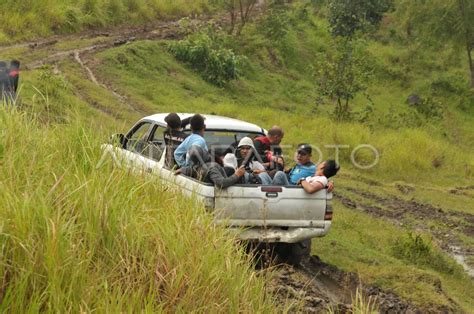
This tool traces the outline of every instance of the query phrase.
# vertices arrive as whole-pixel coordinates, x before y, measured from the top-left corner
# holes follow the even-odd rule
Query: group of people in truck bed
[[[249,137],[244,137],[234,146],[224,149],[212,147],[210,152],[204,137],[205,127],[205,121],[203,116],[197,114],[182,121],[176,113],[170,113],[165,119],[168,127],[164,134],[166,150],[165,166],[169,168],[178,168],[174,173],[190,176],[215,185],[220,188],[226,188],[232,185],[237,184],[284,185],[301,185],[307,193],[313,193],[324,188],[333,189],[333,183],[327,180],[338,172],[340,166],[333,160],[327,160],[317,165],[311,161],[312,147],[308,144],[299,144],[296,151],[296,165],[290,169],[285,168],[285,163],[282,157],[282,151],[279,145],[284,136],[283,130],[277,126],[270,128],[266,136],[260,136],[253,139]],[[189,123],[192,133],[188,135],[181,129]]]

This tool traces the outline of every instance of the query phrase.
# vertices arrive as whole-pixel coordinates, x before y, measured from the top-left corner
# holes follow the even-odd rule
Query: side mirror
[[[109,142],[109,143],[115,145],[119,146],[125,149],[126,139],[124,135],[125,134],[114,134],[110,137]]]

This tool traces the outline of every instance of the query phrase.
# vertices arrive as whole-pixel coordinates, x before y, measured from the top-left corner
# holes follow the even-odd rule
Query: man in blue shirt
[[[195,145],[200,147],[207,152],[208,150],[205,140],[203,137],[205,128],[204,117],[196,113],[190,120],[190,124],[192,132],[176,149],[174,152],[174,157],[176,162],[179,167],[189,166],[189,157],[187,153],[191,148],[191,147]]]
[[[306,177],[314,175],[316,169],[316,165],[311,161],[312,147],[308,144],[303,143],[298,145],[296,158],[297,164],[286,173],[282,171],[278,171],[275,175],[273,181],[273,185],[297,185],[301,179],[305,179]]]

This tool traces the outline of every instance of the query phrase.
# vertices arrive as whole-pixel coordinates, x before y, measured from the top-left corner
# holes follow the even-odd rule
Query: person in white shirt
[[[336,175],[340,168],[340,167],[335,160],[328,160],[323,162],[318,165],[314,175],[299,180],[298,184],[302,186],[306,192],[311,194],[316,192],[327,187],[328,185],[328,178],[332,177],[332,176]]]
[[[224,167],[230,167],[234,169],[238,169],[239,167],[244,166],[247,172],[245,176],[245,183],[260,183],[264,185],[269,185],[273,181],[266,171],[265,168],[259,161],[255,160],[256,153],[255,152],[255,148],[252,139],[248,137],[244,137],[239,142],[237,150],[235,154],[231,153],[226,154],[224,158]],[[260,182],[253,182],[255,181],[251,178],[255,178],[257,176]]]

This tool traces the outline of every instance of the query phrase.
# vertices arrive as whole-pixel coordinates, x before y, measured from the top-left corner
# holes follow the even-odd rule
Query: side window
[[[165,146],[164,140],[164,136],[163,132],[167,129],[163,127],[158,125],[155,125],[152,131],[149,144],[146,151],[146,156],[144,153],[143,155],[154,160],[159,161],[163,153]]]
[[[132,133],[127,136],[127,140],[126,149],[131,151],[136,152],[141,154],[145,149],[147,145],[147,141],[149,133],[150,128],[152,124],[148,122],[143,122],[145,123],[140,124]]]

